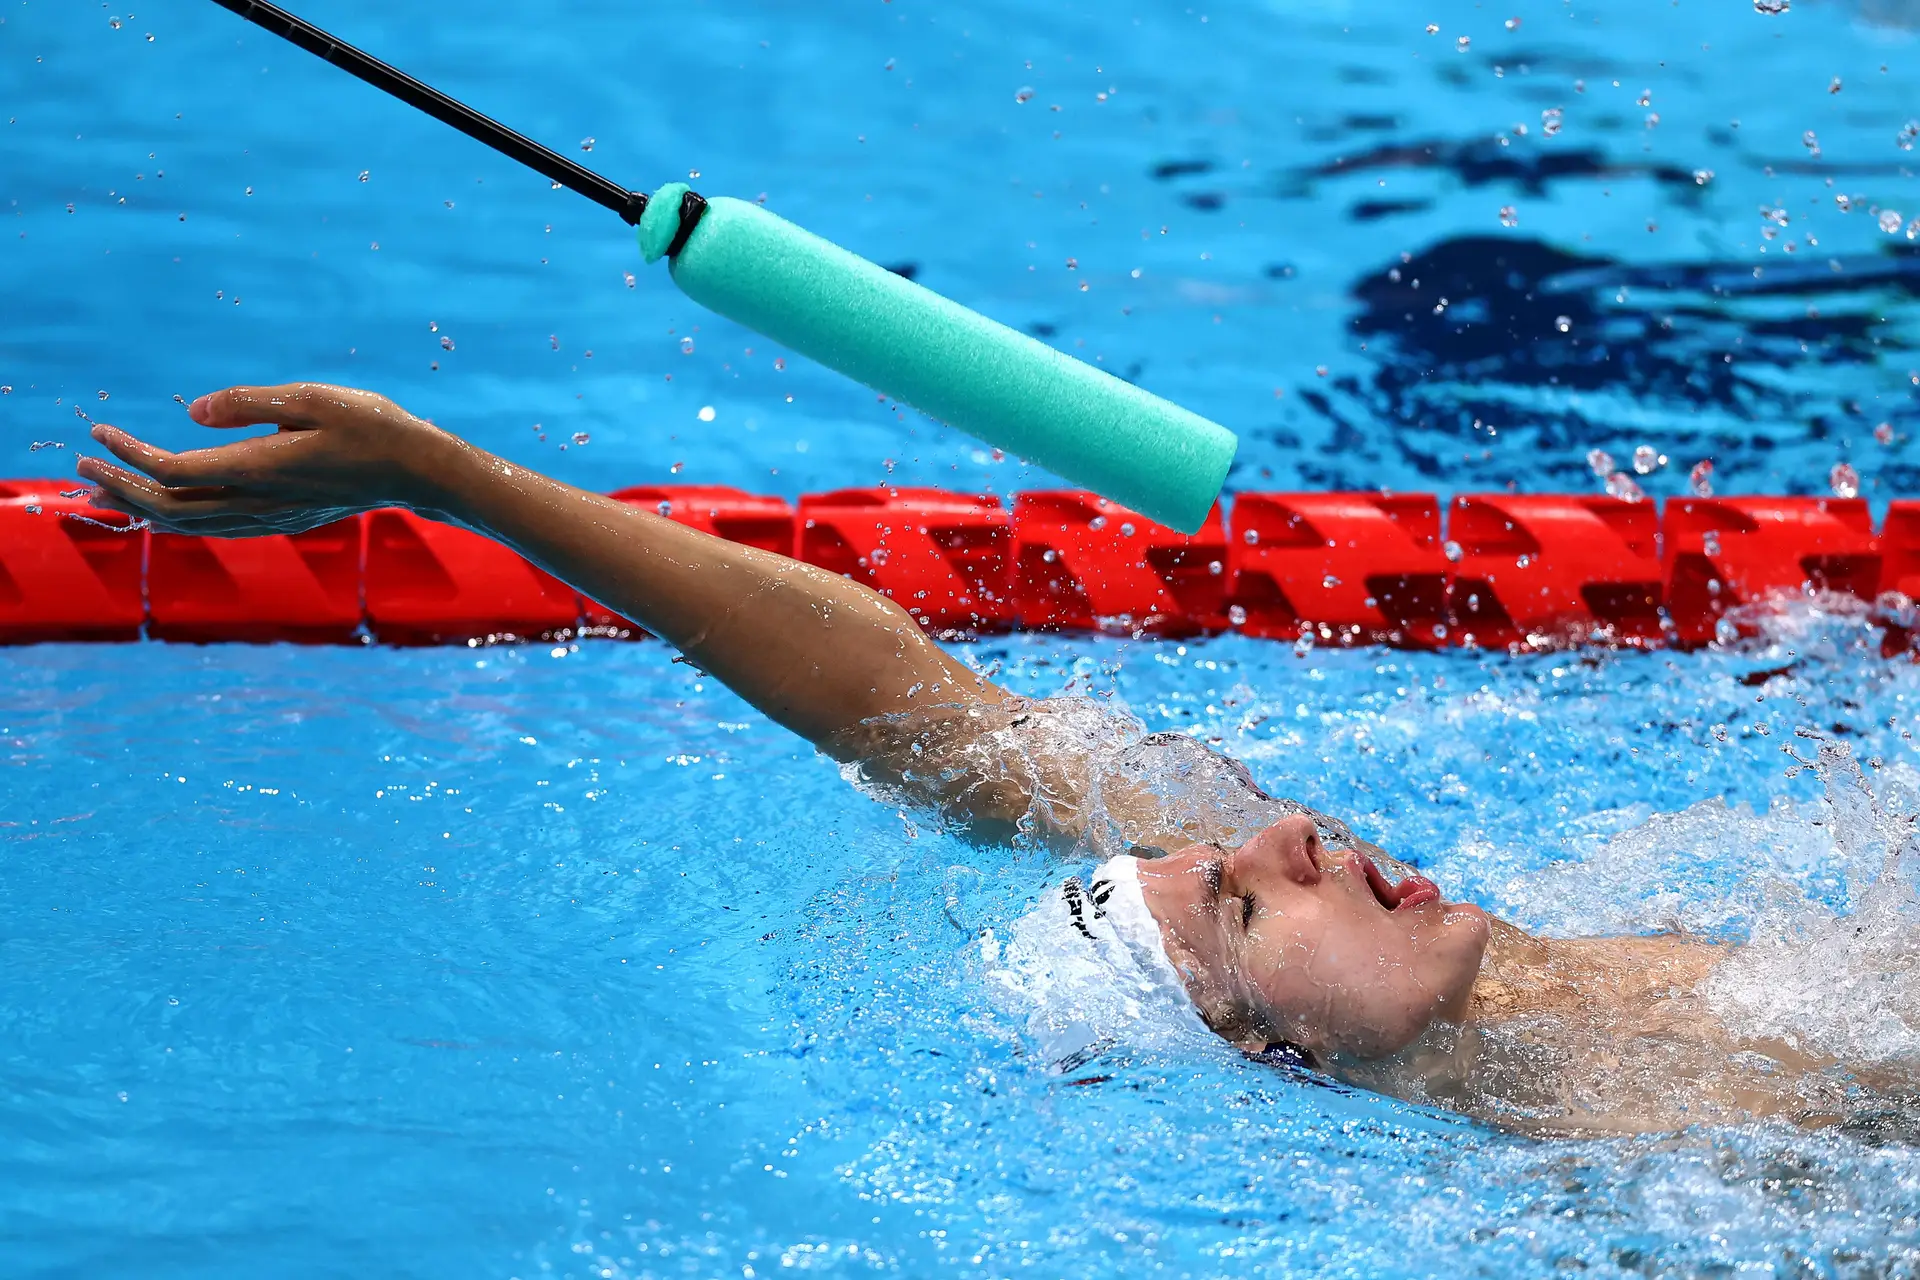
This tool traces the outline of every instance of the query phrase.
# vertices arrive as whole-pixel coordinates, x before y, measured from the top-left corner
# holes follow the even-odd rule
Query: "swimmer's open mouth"
[[[1366,880],[1377,900],[1389,912],[1415,908],[1430,902],[1439,901],[1441,896],[1437,886],[1424,876],[1408,875],[1397,885],[1390,883],[1374,862],[1363,853],[1356,853],[1364,871]]]

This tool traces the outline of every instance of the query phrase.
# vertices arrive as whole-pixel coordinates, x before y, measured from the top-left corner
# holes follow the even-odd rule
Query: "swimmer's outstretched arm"
[[[84,457],[78,472],[100,487],[95,503],[149,520],[160,530],[228,538],[295,532],[375,507],[399,506],[491,535],[587,595],[642,623],[771,718],[839,757],[871,759],[905,749],[880,732],[849,733],[863,722],[932,705],[997,704],[1007,694],[939,649],[895,602],[849,580],[780,555],[714,538],[640,508],[575,488],[490,455],[372,393],[315,384],[235,388],[197,399],[188,410],[196,422],[215,429],[275,424],[280,432],[179,454],[157,449],[112,426],[95,426],[92,436],[126,466]]]

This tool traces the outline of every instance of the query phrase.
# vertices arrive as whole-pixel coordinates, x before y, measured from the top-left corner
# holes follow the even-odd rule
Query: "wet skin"
[[[1464,1022],[1490,934],[1490,920],[1477,906],[1447,903],[1430,880],[1411,875],[1392,885],[1364,852],[1326,847],[1310,818],[1295,815],[1268,827],[1235,850],[1194,844],[1139,868],[1145,902],[1162,926],[1163,946],[1207,1022],[1224,1037],[1254,1051],[1273,1041],[1288,1041],[1320,1056],[1385,1057],[1408,1046],[1436,1021]]]

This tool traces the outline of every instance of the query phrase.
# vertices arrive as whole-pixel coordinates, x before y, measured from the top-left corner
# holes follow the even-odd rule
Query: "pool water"
[[[790,1271],[964,1275],[1904,1275],[1920,1269],[1920,1145],[1900,1109],[1819,1134],[1766,1124],[1637,1139],[1544,1142],[1209,1052],[1120,1047],[1083,1072],[1050,1071],[991,980],[982,946],[1061,874],[1040,853],[980,849],[858,793],[830,765],[654,643],[495,649],[53,646],[0,650],[0,1270],[9,1275],[763,1276]],[[883,4],[827,13],[770,5],[467,4],[447,13],[312,0],[307,15],[527,131],[643,188],[698,168],[705,190],[743,195],[1242,431],[1235,485],[1598,491],[1587,451],[1667,455],[1636,482],[1669,495],[1708,457],[1721,491],[1822,492],[1843,460],[1876,502],[1913,491],[1914,189],[1904,148],[1916,13],[1894,0],[1760,12],[1658,3],[1432,12],[1413,6]],[[93,416],[181,445],[195,437],[171,399],[239,380],[317,377],[371,386],[517,460],[596,487],[679,478],[783,493],[892,479],[1007,491],[1051,482],[693,309],[640,262],[619,223],[206,5],[122,13],[34,1],[0,10],[0,164],[13,234],[0,240],[0,447],[16,474],[64,473]],[[1920,679],[1855,618],[1799,609],[1734,651],[1530,656],[1307,651],[1229,637],[1189,643],[1025,636],[959,647],[1023,693],[1086,696],[1243,757],[1266,787],[1330,810],[1462,895],[1550,933],[1686,927],[1761,944],[1719,1000],[1730,1015],[1868,1058],[1915,1058],[1914,869],[1901,853],[1920,789],[1910,728]]]

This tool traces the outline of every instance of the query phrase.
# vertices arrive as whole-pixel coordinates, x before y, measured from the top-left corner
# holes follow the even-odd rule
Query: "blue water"
[[[1920,1267],[1920,1150],[1898,1119],[1813,1135],[1774,1125],[1605,1142],[1540,1142],[1218,1057],[1121,1057],[1075,1086],[1025,1054],[1021,1020],[991,999],[974,938],[1016,916],[1054,872],[1035,855],[977,850],[861,796],[831,766],[651,643],[550,651],[41,646],[0,652],[0,1271],[8,1275],[764,1276],[790,1270],[918,1275],[1905,1275]],[[1911,6],[1801,3],[1780,17],[1697,4],[1147,8],[952,4],[411,7],[311,0],[310,16],[526,130],[640,187],[699,170],[703,189],[743,195],[1241,430],[1239,485],[1597,488],[1586,450],[1668,454],[1644,486],[1668,494],[1707,456],[1721,491],[1825,492],[1829,467],[1848,459],[1876,500],[1913,492],[1914,244],[1832,198],[1920,215],[1899,132],[1914,107]],[[37,0],[0,10],[0,297],[0,455],[17,475],[64,470],[91,414],[181,445],[195,437],[171,398],[242,380],[314,377],[370,385],[518,460],[596,487],[678,477],[785,493],[893,478],[1007,490],[1048,481],[702,314],[641,265],[618,222],[205,5],[122,12]],[[1457,892],[1549,932],[1684,924],[1729,936],[1774,929],[1781,886],[1844,905],[1862,872],[1852,812],[1827,807],[1801,728],[1848,747],[1891,812],[1920,809],[1913,666],[1884,664],[1858,623],[1809,616],[1738,652],[1518,659],[1030,637],[967,648],[1023,692],[1089,691],[1246,758],[1264,783],[1341,815]],[[1810,1036],[1849,1034],[1810,1005]]]

